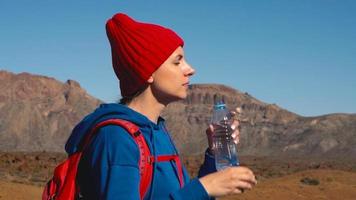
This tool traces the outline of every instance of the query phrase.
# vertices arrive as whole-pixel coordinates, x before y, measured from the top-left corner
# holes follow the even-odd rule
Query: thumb
[[[212,124],[209,124],[209,126],[206,131],[206,134],[211,135],[213,134],[214,130],[214,128]]]

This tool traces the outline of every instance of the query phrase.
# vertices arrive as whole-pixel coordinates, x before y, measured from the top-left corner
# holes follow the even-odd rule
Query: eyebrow
[[[180,60],[184,57],[183,56],[182,54],[179,54],[174,58]]]

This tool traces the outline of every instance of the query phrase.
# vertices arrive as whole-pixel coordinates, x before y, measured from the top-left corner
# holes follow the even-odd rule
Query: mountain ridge
[[[273,104],[262,102],[246,92],[242,92],[231,87],[218,84],[196,84],[190,86],[187,98],[181,101],[175,102],[167,106],[162,115],[166,120],[167,126],[181,154],[186,155],[199,155],[206,149],[207,145],[205,130],[208,125],[212,111],[212,106],[215,98],[223,98],[231,110],[239,106],[243,112],[239,116],[241,123],[241,135],[239,149],[240,155],[255,155],[259,156],[278,155],[289,155],[293,156],[314,155],[329,156],[352,155],[356,154],[356,114],[346,114],[340,113],[309,117],[304,117]],[[64,83],[50,77],[25,73],[16,74],[4,71],[0,71],[0,127],[0,139],[7,142],[0,143],[0,151],[46,151],[63,152],[65,142],[75,124],[79,122],[84,116],[94,110],[102,102],[88,94],[75,80],[69,80]]]

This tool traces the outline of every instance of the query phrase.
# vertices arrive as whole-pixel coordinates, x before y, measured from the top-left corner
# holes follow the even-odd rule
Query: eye
[[[182,55],[178,55],[175,59],[173,63],[176,65],[179,65],[180,64],[183,57]]]

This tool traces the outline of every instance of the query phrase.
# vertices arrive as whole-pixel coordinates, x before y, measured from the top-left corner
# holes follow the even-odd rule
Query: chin
[[[188,95],[188,92],[185,90],[177,90],[179,91],[168,93],[166,93],[162,99],[165,104],[167,104],[178,101],[186,99]]]
[[[180,100],[186,99],[188,94],[186,93],[188,92],[183,92],[183,93],[179,95]]]
[[[180,94],[178,95],[177,95],[172,98],[171,98],[170,102],[174,102],[186,99],[187,95],[188,94]]]
[[[166,105],[167,105],[174,102],[186,99],[187,95],[188,94],[177,94],[179,95],[175,94],[177,95],[173,95],[169,97],[168,97],[161,101],[163,103]]]

